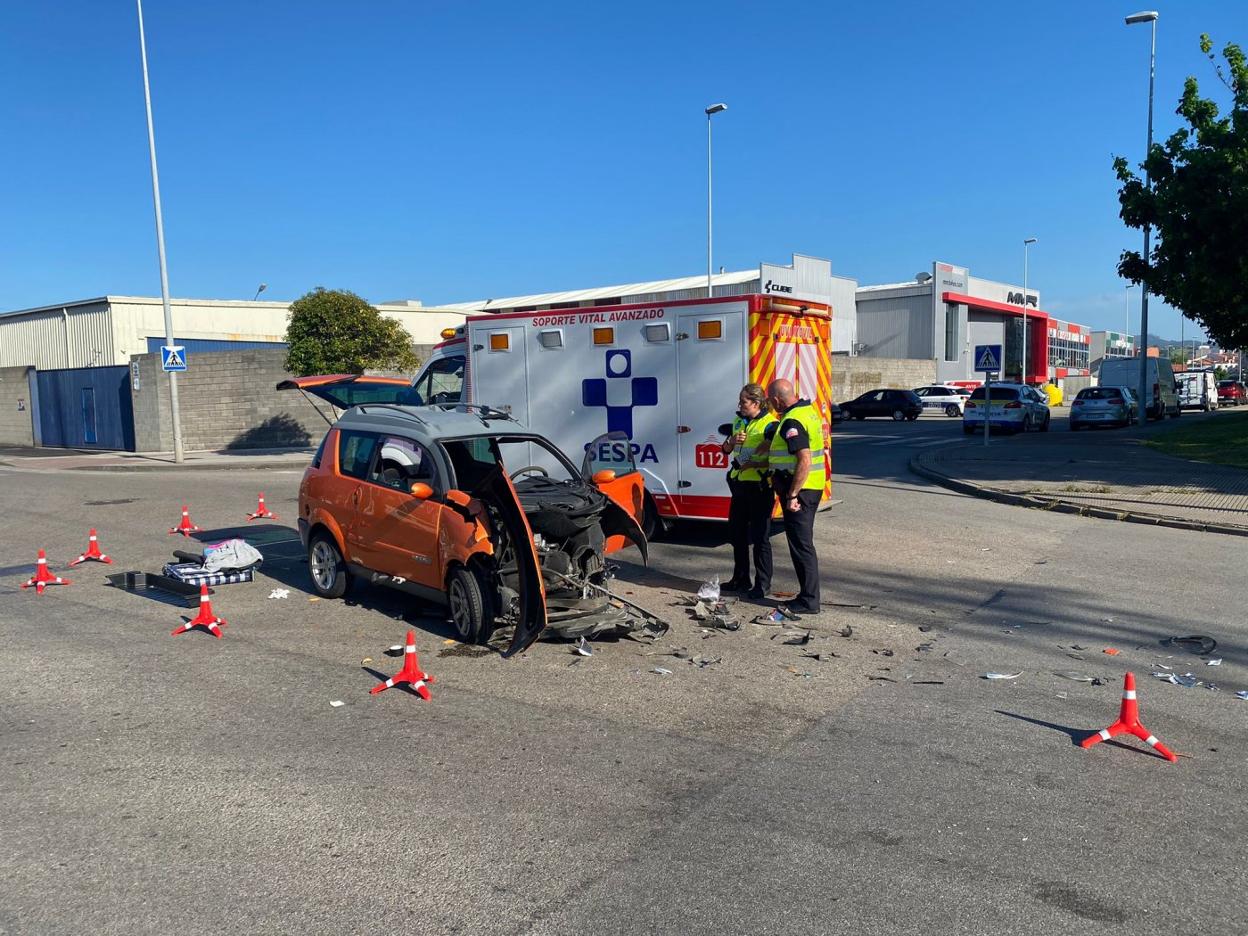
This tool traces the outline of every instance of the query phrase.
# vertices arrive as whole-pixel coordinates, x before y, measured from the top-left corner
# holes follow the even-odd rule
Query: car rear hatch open
[[[422,405],[422,401],[409,380],[405,378],[363,375],[337,374],[296,377],[283,380],[276,385],[277,390],[299,390],[305,397],[314,396],[330,404],[338,410],[344,410],[363,404]],[[332,425],[333,420],[318,408],[318,412]]]

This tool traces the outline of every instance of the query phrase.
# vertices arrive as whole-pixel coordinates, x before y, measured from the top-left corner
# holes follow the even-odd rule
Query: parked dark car
[[[1224,380],[1218,382],[1218,399],[1219,405],[1226,405],[1237,406],[1248,402],[1248,389],[1245,384],[1235,380]]]
[[[916,420],[923,411],[923,402],[912,390],[878,389],[863,394],[852,401],[841,403],[840,407],[845,418],[862,420],[871,417],[887,417],[897,421]]]

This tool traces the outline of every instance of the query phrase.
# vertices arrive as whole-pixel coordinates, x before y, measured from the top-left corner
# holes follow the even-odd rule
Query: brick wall
[[[299,391],[276,391],[276,383],[289,376],[283,366],[285,349],[256,349],[191,355],[189,370],[179,376],[178,384],[183,445],[187,451],[250,448],[306,447],[317,445],[329,426]],[[131,391],[134,403],[136,447],[138,451],[169,451],[173,449],[168,376],[161,371],[159,353],[134,356],[139,368],[139,389]],[[331,421],[336,416],[331,406],[317,402]]]
[[[936,361],[919,359],[896,359],[859,356],[834,355],[832,359],[832,376],[833,398],[838,403],[851,400],[864,393],[877,388],[912,389],[934,382],[936,378]]]
[[[29,372],[34,369],[26,366],[0,368],[0,443],[18,445],[34,445],[33,424],[34,404],[31,398]]]

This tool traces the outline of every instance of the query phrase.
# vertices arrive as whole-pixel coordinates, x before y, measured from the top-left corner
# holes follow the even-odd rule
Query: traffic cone
[[[198,626],[202,626],[219,639],[223,636],[220,627],[226,625],[226,621],[217,617],[213,611],[209,597],[208,585],[201,585],[199,613],[196,618],[186,622],[170,633],[175,636],[193,629]]]
[[[89,545],[87,551],[82,554],[76,559],[70,562],[68,566],[72,567],[89,560],[97,561],[108,564],[112,564],[113,560],[105,554],[101,553],[98,543],[96,528],[89,529]]]
[[[1131,734],[1148,744],[1169,761],[1177,763],[1177,757],[1170,751],[1140,723],[1134,676],[1132,672],[1126,672],[1121,706],[1118,720],[1110,726],[1086,738],[1080,745],[1085,749],[1121,734]]]
[[[176,527],[172,528],[168,531],[171,535],[177,533],[187,537],[192,533],[201,531],[201,528],[193,524],[189,517],[189,511],[187,505],[183,505],[180,522]]]
[[[416,652],[414,631],[408,630],[404,652],[404,663],[400,672],[393,677],[375,686],[370,690],[370,694],[377,694],[389,688],[402,683],[407,683],[422,699],[429,701],[431,696],[427,686],[435,681],[433,677],[427,674],[420,669]]]
[[[263,492],[260,492],[256,512],[246,515],[249,522],[256,519],[279,519],[276,514],[272,513],[266,508],[264,496]]]
[[[45,586],[50,585],[69,585],[72,581],[51,574],[48,570],[45,549],[38,549],[36,574],[27,582],[21,584],[21,588],[35,587],[38,595],[42,596]]]

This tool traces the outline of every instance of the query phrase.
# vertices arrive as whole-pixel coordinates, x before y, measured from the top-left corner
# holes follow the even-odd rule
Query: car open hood
[[[276,385],[277,390],[295,390],[318,397],[343,410],[365,403],[411,405],[421,403],[411,383],[407,378],[346,374],[295,377],[283,380]]]

